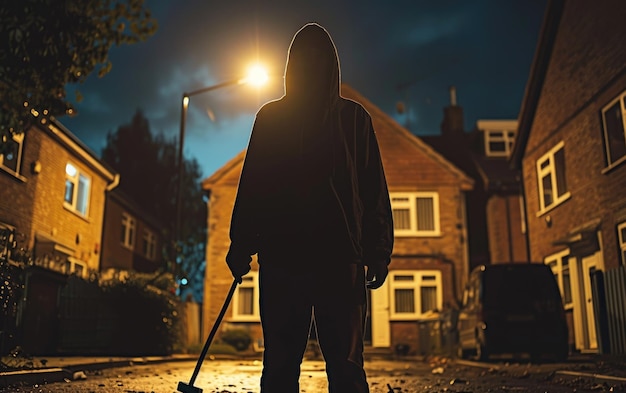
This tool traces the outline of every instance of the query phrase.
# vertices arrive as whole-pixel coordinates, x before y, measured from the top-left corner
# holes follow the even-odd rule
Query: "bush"
[[[121,355],[125,354],[142,355],[165,355],[173,353],[178,345],[180,318],[178,314],[178,299],[171,293],[164,289],[163,283],[154,277],[136,274],[129,277],[123,281],[114,280],[105,282],[102,288],[108,299],[109,305],[120,320],[114,345],[113,352]]]
[[[243,351],[249,348],[249,347],[252,342],[252,338],[250,334],[247,330],[243,329],[233,329],[222,332],[221,339],[223,342],[232,346],[238,351]]]

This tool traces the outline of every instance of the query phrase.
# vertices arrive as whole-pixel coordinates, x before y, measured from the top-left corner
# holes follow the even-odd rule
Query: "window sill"
[[[442,237],[442,233],[440,232],[424,233],[418,233],[412,232],[414,233],[394,233],[395,237],[407,238],[411,237],[420,238],[437,238]]]
[[[64,203],[64,208],[71,213],[84,220],[87,222],[90,222],[88,217],[76,210],[70,205],[65,202]]]
[[[616,168],[620,166],[626,162],[626,156],[624,156],[612,163],[606,167],[601,171],[602,174],[606,174],[612,171]]]
[[[550,206],[544,209],[539,211],[536,213],[536,217],[540,217],[545,214],[553,210],[557,207],[561,205],[571,198],[571,193],[567,192],[563,197],[556,202]]]
[[[0,165],[0,170],[1,170],[14,178],[24,183],[27,181],[27,178],[21,175],[21,174],[10,169]]]
[[[233,316],[230,320],[230,322],[237,323],[239,322],[244,323],[251,323],[251,322],[255,323],[259,323],[260,321],[260,316]]]

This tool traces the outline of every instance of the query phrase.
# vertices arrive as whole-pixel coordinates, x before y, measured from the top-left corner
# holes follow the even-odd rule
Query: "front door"
[[[370,292],[371,296],[371,324],[372,346],[375,347],[388,347],[391,345],[390,330],[389,296],[389,289],[388,280],[379,288]]]
[[[591,278],[596,269],[599,264],[600,252],[597,252],[592,255],[582,258],[581,264],[582,272],[582,278],[581,295],[583,302],[582,309],[584,329],[586,331],[585,338],[586,349],[593,350],[597,350],[598,348],[595,321],[595,315],[593,305]]]

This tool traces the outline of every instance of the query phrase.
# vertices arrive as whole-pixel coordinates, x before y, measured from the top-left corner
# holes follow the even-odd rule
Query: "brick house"
[[[21,315],[25,351],[44,352],[52,350],[54,332],[44,326],[54,326],[53,322],[57,316],[57,296],[59,288],[69,273],[85,277],[91,272],[99,269],[104,211],[106,193],[117,185],[119,176],[98,159],[89,149],[58,121],[51,117],[40,116],[33,110],[33,124],[26,132],[12,139],[12,153],[0,156],[0,228],[14,232],[18,247],[26,249],[32,257],[34,266],[28,270],[26,281],[26,306]],[[8,255],[10,260],[18,255]]]
[[[361,103],[370,113],[379,143],[395,218],[395,241],[389,277],[383,287],[371,292],[367,339],[372,347],[391,348],[405,343],[414,353],[418,340],[418,322],[457,302],[468,275],[468,258],[465,195],[473,186],[472,180],[430,147],[350,87],[344,84],[341,95]],[[208,237],[203,320],[204,331],[211,326],[220,310],[232,279],[225,261],[229,240],[228,236],[230,219],[245,151],[243,151],[203,182],[203,189],[208,193]],[[257,265],[253,259],[252,270],[237,289],[222,328],[243,327],[249,330],[257,343],[261,336],[258,306]]]
[[[162,232],[164,225],[160,223],[129,197],[119,189],[115,189],[107,195],[103,233],[103,243],[100,270],[105,276],[110,273],[125,271],[133,271],[143,273],[152,273],[165,266],[162,252],[163,240]]]
[[[0,225],[15,229],[18,234],[18,244],[32,251],[36,264],[68,274],[86,275],[89,270],[99,270],[103,220],[106,192],[117,185],[119,177],[88,148],[60,123],[55,118],[37,117],[38,122],[23,134],[13,139],[14,152],[10,157],[0,156]]]
[[[592,2],[581,0],[556,0],[548,3],[519,118],[518,138],[512,156],[512,164],[522,172],[530,254],[532,260],[550,264],[560,286],[570,326],[570,342],[576,351],[600,351],[601,330],[605,324],[597,306],[602,300],[602,293],[594,289],[594,278],[599,272],[606,273],[622,269],[626,263],[626,46],[623,41],[626,31],[623,2],[619,0]],[[623,297],[625,289],[622,280],[621,310],[615,309],[622,316],[621,335],[625,332]]]
[[[474,129],[465,132],[462,106],[457,105],[456,90],[453,85],[450,89],[451,104],[445,108],[440,134],[423,136],[422,139],[474,180],[474,188],[467,193],[467,208],[469,255],[469,267],[470,271],[478,265],[494,263],[524,262],[528,260],[521,205],[521,190],[516,172],[510,168],[508,159],[511,152],[517,129],[517,121],[504,119],[482,119],[477,121]]]

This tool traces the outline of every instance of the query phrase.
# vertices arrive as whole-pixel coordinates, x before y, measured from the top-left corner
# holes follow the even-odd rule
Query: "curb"
[[[613,382],[618,383],[618,382],[622,383],[626,383],[626,378],[622,377],[590,373],[572,371],[560,370],[555,372],[556,375],[564,376],[569,377],[579,377],[592,379],[597,380]]]
[[[130,359],[86,363],[70,365],[62,368],[56,367],[0,372],[0,388],[4,388],[16,386],[44,384],[65,381],[74,379],[74,373],[81,371],[89,371],[130,366],[138,364],[152,364],[179,361],[184,361],[195,360],[197,357],[190,357],[178,356],[175,357],[128,358]]]
[[[32,385],[59,382],[72,377],[72,373],[70,371],[60,368],[48,368],[50,369],[32,370],[25,370],[6,372],[0,373],[0,387],[7,387],[19,385]]]
[[[598,381],[618,383],[626,383],[626,378],[624,377],[600,374],[575,371],[563,370],[555,370],[553,375],[558,375],[562,377],[577,378],[586,378]],[[461,365],[472,367],[491,369],[498,371],[501,369],[497,365],[493,365],[469,360],[460,359],[456,359],[454,363]]]

